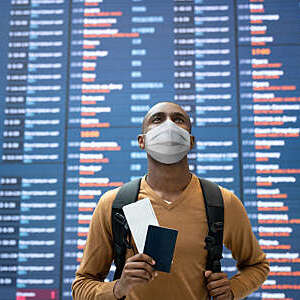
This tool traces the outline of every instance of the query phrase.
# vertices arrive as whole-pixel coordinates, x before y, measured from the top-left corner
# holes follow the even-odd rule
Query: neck
[[[190,182],[192,175],[189,170],[187,159],[186,157],[178,163],[169,165],[163,164],[153,160],[152,158],[148,156],[148,172],[146,180],[149,185],[153,190],[160,191],[163,193],[174,193],[179,192],[185,189],[185,188]]]

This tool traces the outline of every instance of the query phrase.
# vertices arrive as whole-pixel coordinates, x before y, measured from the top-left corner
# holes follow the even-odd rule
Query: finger
[[[152,281],[153,279],[154,281],[154,277],[150,278],[152,279],[147,279],[139,277],[138,277],[133,276],[128,278],[129,280],[127,281],[129,285],[142,284],[146,284]]]
[[[210,278],[209,277],[212,273],[212,271],[208,270],[209,271],[205,271],[204,275],[206,278]]]
[[[145,262],[127,262],[124,267],[124,270],[133,271],[144,271],[148,273],[150,278],[154,276],[153,272],[154,273],[155,272],[154,268],[147,263]]]
[[[151,280],[154,276],[147,271],[142,269],[135,269],[131,270],[127,270],[126,269],[125,274],[127,278],[127,279],[131,280],[133,278],[139,278],[147,281]]]
[[[150,273],[152,273],[154,271],[154,267],[145,262],[141,261],[136,261],[132,262],[126,262],[125,266],[124,267],[124,268],[129,269],[144,269],[148,271]]]
[[[223,286],[229,286],[229,282],[227,278],[225,279],[226,278],[215,281],[212,281],[207,284],[207,288],[208,290],[212,290]]]
[[[227,278],[227,274],[222,272],[218,273],[211,273],[207,278],[207,282],[215,281],[220,280],[224,278],[228,279]]]
[[[137,254],[127,259],[128,262],[135,261],[142,261],[146,262],[151,265],[155,265],[155,261],[149,256],[145,254],[141,253],[140,253],[138,254]]]
[[[127,286],[132,286],[138,284],[145,284],[149,282],[149,281],[150,280],[139,277],[136,277],[132,276],[128,281],[125,282],[127,282]]]
[[[229,287],[225,286],[221,287],[220,287],[209,291],[209,294],[214,297],[222,297],[220,296],[224,297],[228,297],[229,293]]]

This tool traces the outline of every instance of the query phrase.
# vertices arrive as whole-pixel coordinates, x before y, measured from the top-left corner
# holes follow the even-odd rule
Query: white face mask
[[[167,164],[171,164],[176,163],[183,159],[186,156],[190,149],[190,134],[184,129],[178,126],[173,122],[168,119],[160,125],[149,130],[145,136],[145,149],[150,156],[154,159],[162,163]]]

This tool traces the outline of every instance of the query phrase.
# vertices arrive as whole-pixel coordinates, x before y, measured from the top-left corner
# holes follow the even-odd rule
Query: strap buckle
[[[124,229],[123,242],[127,249],[133,249],[132,240],[132,236],[126,219],[125,216],[119,213],[115,213],[115,216],[116,220],[121,226]]]
[[[215,233],[222,231],[223,231],[224,224],[222,223],[224,222],[214,222],[211,227],[212,232]]]

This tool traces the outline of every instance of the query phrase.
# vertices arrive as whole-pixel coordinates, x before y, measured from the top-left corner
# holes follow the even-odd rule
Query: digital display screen
[[[233,191],[243,202],[258,240],[271,264],[269,277],[262,287],[247,298],[270,300],[276,299],[291,300],[300,299],[300,137],[300,0],[214,0],[164,0],[1,0],[0,5],[1,45],[0,62],[0,300],[71,300],[71,285],[81,258],[93,210],[102,193],[147,173],[147,155],[138,148],[137,139],[144,116],[152,105],[161,101],[172,101],[181,105],[191,118],[197,146],[188,154],[190,170],[197,175],[211,180]],[[231,275],[237,271],[229,251],[224,251],[223,270]],[[112,278],[113,267],[107,279]]]

